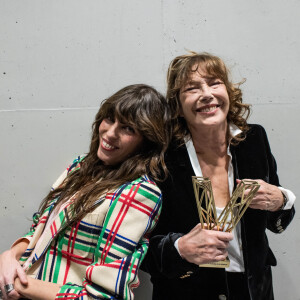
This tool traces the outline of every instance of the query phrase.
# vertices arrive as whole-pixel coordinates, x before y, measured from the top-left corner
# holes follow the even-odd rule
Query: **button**
[[[283,229],[282,226],[278,226],[277,228],[278,230],[282,230]]]
[[[190,277],[191,273],[192,274],[194,273],[192,271],[188,271],[187,273],[181,276],[180,275],[180,279],[184,279],[188,277]]]
[[[281,219],[278,219],[277,224],[276,222],[276,226],[280,226],[281,224]]]
[[[283,232],[285,230],[282,229],[278,231],[280,232],[279,233]]]
[[[220,295],[219,295],[218,299],[221,300],[225,300],[228,298],[224,295],[222,294]]]

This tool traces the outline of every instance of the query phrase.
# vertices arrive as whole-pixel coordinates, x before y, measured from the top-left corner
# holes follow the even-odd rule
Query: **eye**
[[[186,87],[184,90],[184,92],[193,91],[194,91],[198,88],[195,86],[188,86],[190,87]]]
[[[210,86],[217,87],[222,84],[224,83],[220,80],[219,79],[215,79],[217,80],[212,80],[214,81],[210,82]]]
[[[105,118],[103,119],[108,123],[114,123],[114,118],[110,116],[108,116]]]
[[[135,134],[136,133],[134,128],[130,126],[126,125],[125,124],[122,128],[124,131],[130,134]]]

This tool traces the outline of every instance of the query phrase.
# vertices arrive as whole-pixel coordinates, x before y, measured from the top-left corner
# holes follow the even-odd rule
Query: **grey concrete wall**
[[[165,93],[165,76],[168,64],[174,56],[185,53],[186,49],[211,52],[221,56],[231,68],[235,81],[248,78],[243,86],[245,102],[253,104],[253,112],[250,121],[262,124],[267,130],[273,153],[277,160],[281,184],[299,194],[299,123],[300,107],[299,103],[300,89],[298,72],[300,53],[299,0],[280,1],[276,0],[212,0],[208,1],[200,0],[133,0],[129,1],[101,0],[0,0],[0,211],[0,251],[4,250],[21,234],[26,232],[31,216],[55,179],[76,155],[87,151],[90,135],[90,127],[100,101],[125,85],[135,83],[148,83]],[[300,240],[297,230],[300,225],[298,213],[288,230],[280,235],[269,234],[270,243],[278,259],[278,266],[274,269],[275,299],[300,300],[300,260],[298,252]],[[138,300],[151,299],[151,287],[147,275],[141,272],[141,285],[136,294]]]

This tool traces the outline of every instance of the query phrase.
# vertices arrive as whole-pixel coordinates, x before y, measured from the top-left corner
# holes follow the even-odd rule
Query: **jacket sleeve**
[[[280,233],[284,231],[293,219],[295,212],[294,204],[290,209],[285,210],[281,210],[274,212],[268,212],[267,221],[267,228],[271,231],[275,233]],[[278,177],[277,172],[277,165],[274,156],[272,155],[266,132],[265,132],[264,128],[260,126],[263,139],[265,146],[266,154],[268,162],[269,170],[269,175],[268,182],[273,185],[280,186]]]
[[[163,276],[170,279],[175,278],[184,278],[194,273],[199,271],[199,267],[195,264],[190,263],[186,260],[182,259],[174,245],[176,240],[184,235],[180,233],[169,233],[165,235],[156,235],[151,238],[151,243],[149,248],[149,252],[143,264],[142,269],[151,274],[151,276],[156,277]]]
[[[122,186],[113,193],[107,193],[106,198],[111,202],[101,230],[95,250],[93,263],[86,268],[86,274],[81,286],[68,283],[62,286],[55,299],[134,299],[132,289],[139,285],[139,281],[137,275],[138,269],[147,251],[149,242],[148,235],[154,227],[160,214],[161,204],[161,193],[159,189],[153,182],[143,180],[129,183]]]
[[[149,249],[145,259],[142,264],[141,269],[151,274],[151,277],[159,280],[159,278],[163,277],[171,279],[174,278],[184,278],[185,276],[199,271],[199,267],[195,264],[190,263],[181,257],[174,245],[176,240],[182,236],[188,231],[181,226],[182,222],[187,223],[189,220],[184,221],[179,219],[181,214],[173,213],[175,209],[174,205],[182,208],[184,216],[189,215],[192,221],[196,217],[189,214],[189,206],[182,207],[181,197],[183,202],[188,201],[184,196],[185,192],[175,187],[180,185],[177,181],[173,182],[171,175],[166,181],[162,183],[160,187],[163,195],[163,202],[161,215],[158,224],[151,235]],[[171,166],[170,169],[172,172]],[[175,192],[176,198],[174,195]]]
[[[56,198],[48,202],[47,206],[42,215],[38,212],[36,212],[33,214],[31,227],[30,228],[28,232],[20,238],[15,241],[12,246],[16,244],[19,241],[24,238],[28,240],[29,242],[33,239],[32,238],[36,231],[36,229],[41,227],[41,231],[43,227],[39,226],[42,223],[46,223],[49,213],[53,207],[57,199],[58,198]],[[78,156],[68,167],[57,179],[53,184],[51,187],[51,191],[52,191],[60,185],[68,175],[70,173],[80,168],[80,162],[83,160],[84,156]],[[30,254],[32,250],[33,249],[27,249],[20,259],[21,263],[22,262],[26,261]]]
[[[159,278],[162,276],[169,279],[176,278],[184,278],[185,276],[199,271],[198,265],[189,262],[181,257],[174,245],[177,239],[184,235],[184,233],[174,232],[175,227],[170,228],[170,224],[174,224],[174,218],[172,221],[172,216],[169,208],[164,200],[164,191],[163,193],[163,206],[161,216],[156,228],[151,235],[149,249],[145,259],[142,264],[141,269],[151,274],[151,278]]]

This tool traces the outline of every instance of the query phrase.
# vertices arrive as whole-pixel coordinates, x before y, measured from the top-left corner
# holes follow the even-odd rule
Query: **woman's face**
[[[113,120],[109,118],[105,118],[101,123],[99,127],[99,139],[100,137],[99,147],[97,153],[98,158],[103,161],[104,165],[114,165],[120,163],[124,161],[138,151],[142,144],[143,139],[142,135],[133,128],[127,124],[122,124],[117,120]]]
[[[202,128],[205,126],[211,126],[226,125],[230,102],[226,87],[224,83],[220,79],[211,77],[199,66],[197,71],[192,72],[191,76],[185,85],[180,90],[181,112],[187,123],[190,130]]]

